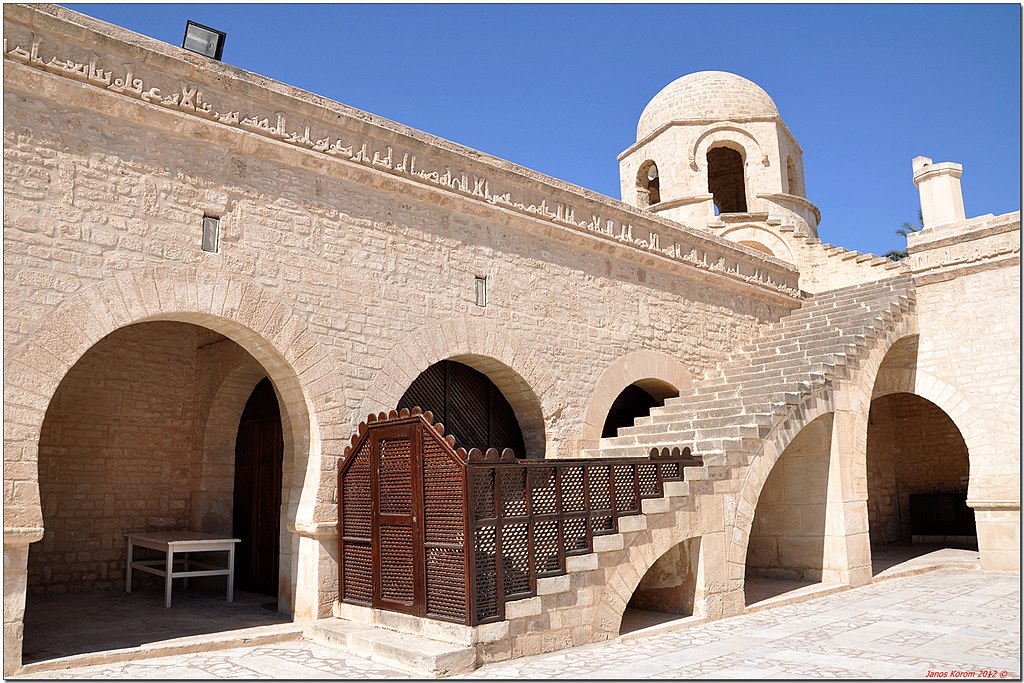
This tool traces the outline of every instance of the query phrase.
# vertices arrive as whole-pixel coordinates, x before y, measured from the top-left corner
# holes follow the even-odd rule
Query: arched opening
[[[436,363],[420,374],[403,394],[396,407],[411,409],[417,406],[433,413],[435,419],[443,423],[447,432],[455,436],[457,445],[466,449],[509,448],[519,457],[525,457],[526,449],[522,430],[514,410],[502,392],[487,375],[465,364],[452,360],[445,360]]]
[[[185,636],[288,621],[288,617],[264,607],[266,599],[237,589],[234,603],[226,603],[224,577],[174,581],[172,608],[164,608],[163,578],[134,571],[131,594],[125,593],[126,533],[201,531],[220,534],[231,532],[222,498],[234,475],[233,452],[213,447],[214,422],[223,421],[238,426],[245,400],[236,402],[232,418],[215,415],[229,381],[232,371],[243,365],[257,369],[256,379],[267,374],[245,350],[218,332],[192,324],[163,321],[139,323],[118,329],[94,344],[68,371],[52,397],[42,425],[39,444],[39,483],[45,532],[42,540],[30,546],[23,654],[26,663],[75,654],[129,647]],[[193,558],[223,566],[227,558],[211,554]],[[140,551],[134,560],[157,559],[164,555]],[[243,397],[252,391],[253,383],[246,384]]]
[[[679,392],[676,388],[665,382],[652,378],[636,381],[624,388],[615,399],[609,409],[601,434],[602,438],[615,437],[619,428],[632,426],[637,418],[649,415],[652,408],[664,405],[666,399],[678,396]]]
[[[762,252],[767,254],[771,256],[775,256],[772,250],[760,242],[745,240],[738,243]]]
[[[967,446],[957,426],[943,410],[930,401],[911,393],[899,392],[875,398],[870,407],[867,438],[868,518],[872,555],[873,573],[878,574],[897,564],[919,556],[949,548],[977,551],[978,543],[973,510],[966,505],[969,474],[969,458]]]
[[[661,202],[660,191],[660,181],[658,168],[654,161],[646,161],[641,166],[638,172],[637,181],[637,188],[638,206],[642,209]]]
[[[620,626],[620,634],[626,633],[694,615],[701,540],[699,536],[678,543],[656,560],[643,576],[633,593],[623,614]]]
[[[708,192],[712,194],[716,215],[727,213],[746,213],[747,205],[743,155],[734,149],[719,146],[708,150],[707,156]]]
[[[283,455],[283,441],[280,409],[272,383],[265,377],[256,386],[248,399],[240,420],[236,437],[233,498],[233,535],[241,540],[236,553],[236,585],[240,590],[277,597],[280,559],[280,531]]]
[[[786,165],[787,181],[787,191],[789,194],[802,196],[802,191],[799,185],[797,170],[796,165],[792,157],[793,156],[788,156]]]
[[[830,558],[825,536],[829,477],[831,464],[831,444],[833,415],[829,413],[813,420],[794,437],[773,467],[762,489],[757,502],[747,548],[744,590],[747,604],[752,605],[829,580]]]

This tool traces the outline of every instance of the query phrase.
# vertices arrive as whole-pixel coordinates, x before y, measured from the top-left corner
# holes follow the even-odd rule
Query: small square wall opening
[[[217,253],[219,249],[220,218],[209,216],[203,216],[202,227],[202,250],[209,253]]]
[[[484,307],[487,305],[487,277],[475,277],[475,302],[477,306]]]

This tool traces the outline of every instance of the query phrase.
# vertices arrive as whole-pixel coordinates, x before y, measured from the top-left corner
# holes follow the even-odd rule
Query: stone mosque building
[[[621,200],[609,198],[433,136],[56,6],[4,5],[4,671],[22,667],[35,599],[125,593],[127,534],[196,532],[237,540],[235,589],[265,596],[308,634],[391,661],[385,634],[402,634],[406,657],[422,642],[437,645],[416,669],[437,676],[500,660],[617,637],[625,612],[636,607],[712,619],[744,612],[751,583],[764,577],[844,588],[873,582],[872,555],[890,544],[978,545],[981,569],[1020,571],[1020,212],[966,218],[960,187],[961,165],[917,157],[906,177],[919,188],[925,229],[908,237],[909,258],[896,262],[821,242],[819,210],[806,195],[801,147],[768,93],[741,76],[716,71],[685,75],[658,92],[640,115],[636,142],[620,154]],[[165,581],[143,576],[139,595],[160,593]],[[224,577],[205,578],[222,600]]]

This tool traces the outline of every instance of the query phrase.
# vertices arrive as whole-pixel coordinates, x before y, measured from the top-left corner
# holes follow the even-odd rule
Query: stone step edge
[[[458,644],[432,639],[424,635],[414,635],[373,625],[343,619],[339,617],[328,617],[308,623],[303,636],[323,646],[336,649],[415,676],[430,678],[441,678],[470,672],[478,668],[478,654],[476,645]]]
[[[77,654],[23,665],[14,675],[21,676],[64,669],[109,664],[178,655],[193,654],[298,640],[303,636],[306,624],[300,621],[204,634],[200,634],[143,644],[135,647]]]

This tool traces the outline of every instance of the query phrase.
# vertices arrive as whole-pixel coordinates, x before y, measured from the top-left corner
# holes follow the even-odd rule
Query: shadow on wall
[[[680,618],[693,615],[696,597],[696,587],[701,540],[699,536],[684,541],[674,546],[657,560],[644,575],[634,592],[623,614],[619,634],[626,633]]]
[[[875,399],[870,408],[867,443],[868,507],[870,537],[872,545],[919,542],[936,543],[952,547],[967,547],[977,542],[973,512],[966,504],[969,473],[969,456],[966,444],[957,426],[942,409],[922,397],[908,393],[894,393]]]
[[[816,419],[803,428],[787,447],[771,471],[758,500],[747,550],[746,577],[802,581],[822,581],[825,565],[825,524],[833,415],[827,414]]]

